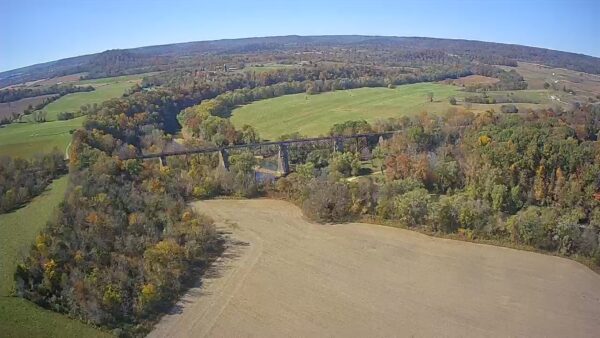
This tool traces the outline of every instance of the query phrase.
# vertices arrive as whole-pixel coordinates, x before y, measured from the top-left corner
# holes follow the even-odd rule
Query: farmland
[[[295,94],[255,102],[236,108],[233,112],[231,119],[236,127],[241,127],[246,124],[254,126],[264,138],[272,139],[295,130],[306,136],[314,136],[326,133],[333,124],[349,120],[363,119],[369,122],[386,118],[417,114],[424,111],[432,113],[445,113],[452,107],[462,107],[476,113],[492,110],[499,112],[503,104],[514,104],[522,113],[529,109],[536,109],[558,105],[566,106],[572,95],[547,89],[533,89],[509,91],[487,91],[485,95],[504,103],[485,104],[477,103],[465,103],[465,96],[481,96],[481,93],[463,91],[462,85],[472,83],[492,83],[488,78],[480,76],[469,76],[452,81],[441,83],[422,83],[399,86],[395,89],[381,88],[363,88],[323,93],[318,95]],[[449,97],[455,97],[459,105],[451,106],[449,102]],[[433,102],[429,102],[427,94],[433,92]]]
[[[70,131],[80,127],[86,117],[81,117],[65,121],[56,121],[56,115],[61,112],[77,112],[83,104],[99,104],[109,99],[122,96],[127,90],[140,81],[144,75],[124,76],[81,81],[76,84],[95,86],[95,90],[91,92],[83,92],[68,94],[49,104],[43,108],[48,122],[42,123],[32,122],[32,116],[25,116],[21,118],[22,123],[14,123],[0,127],[0,155],[31,157],[38,153],[47,152],[56,147],[64,151],[71,139]]]
[[[29,302],[19,298],[9,297],[13,286],[12,276],[17,263],[23,253],[31,244],[37,233],[42,230],[56,207],[62,199],[69,179],[65,176],[54,181],[46,192],[36,198],[26,206],[13,212],[0,215],[0,326],[3,330],[1,335],[9,337],[29,337],[34,336],[57,337],[99,337],[108,335],[92,328],[80,322],[41,308]]]
[[[0,120],[7,117],[11,117],[15,114],[21,114],[29,105],[34,106],[41,103],[46,99],[55,96],[51,94],[49,95],[42,95],[34,97],[26,98],[19,100],[11,102],[0,103]]]
[[[589,74],[561,68],[554,68],[536,64],[523,62],[519,62],[517,67],[501,67],[507,70],[514,69],[523,76],[529,85],[529,89],[543,89],[544,82],[551,84],[555,83],[562,89],[562,85],[593,96],[600,94],[600,76],[595,74]]]
[[[232,236],[231,245],[221,261],[215,265],[215,278],[207,278],[199,289],[193,289],[180,301],[180,310],[165,316],[149,337],[195,336],[200,337],[244,336],[249,332],[260,337],[291,336],[470,336],[476,337],[487,336],[593,336],[600,328],[597,296],[600,291],[600,276],[578,263],[561,258],[491,246],[434,238],[402,229],[357,223],[350,223],[336,226],[315,224],[306,220],[299,208],[282,201],[262,199],[258,200],[217,200],[196,202],[195,206],[215,219],[222,230]]]
[[[0,155],[17,156],[29,158],[38,153],[47,152],[55,148],[63,150],[68,146],[72,136],[69,131],[79,128],[83,122],[85,117],[81,117],[65,121],[57,121],[42,123],[15,123],[4,126],[0,129]]]
[[[312,136],[326,133],[333,124],[349,120],[366,119],[369,123],[381,118],[398,117],[404,115],[418,113],[422,111],[445,112],[450,106],[447,98],[461,94],[459,87],[433,83],[422,83],[400,86],[396,89],[378,88],[364,88],[324,93],[317,95],[296,94],[255,102],[233,110],[232,121],[236,127],[240,127],[245,124],[253,125],[263,137],[271,139],[283,134],[293,131],[297,131],[304,135]],[[431,91],[434,95],[433,102],[429,102],[427,95]]]
[[[599,329],[598,275],[586,267],[600,268],[599,158],[600,108],[593,98],[575,105],[568,99],[579,97],[565,89],[549,88],[545,80],[530,87],[516,71],[503,71],[498,64],[518,66],[517,60],[499,52],[528,56],[536,52],[458,41],[418,40],[418,48],[410,48],[411,39],[291,36],[198,44],[159,46],[131,51],[115,49],[73,60],[0,73],[0,83],[13,84],[71,74],[74,85],[94,92],[69,94],[16,123],[0,128],[0,155],[27,157],[55,147],[61,152],[49,159],[19,166],[19,161],[0,160],[0,208],[10,213],[0,216],[0,325],[9,336],[95,336],[102,333],[56,313],[48,314],[33,304],[92,323],[117,336],[369,336],[590,336]],[[335,123],[334,133],[350,134],[384,130],[399,131],[388,138],[368,137],[342,145],[338,142],[274,142],[258,147],[255,142],[294,133],[310,136],[328,134]],[[541,54],[547,64],[600,73],[597,61],[565,54]],[[274,181],[256,169],[262,162],[288,170]],[[213,155],[168,153],[189,147],[217,148]],[[5,93],[12,100],[42,93],[26,90]],[[47,183],[67,171],[62,156],[69,146],[69,176]],[[127,91],[142,79],[142,72],[155,72],[133,91]],[[141,160],[139,154],[157,153],[161,160]],[[97,109],[79,108],[115,97]],[[92,77],[114,76],[80,81],[75,74]]]
[[[142,76],[139,75],[135,76],[126,76],[91,80],[81,81],[76,84],[91,85],[96,89],[91,92],[82,92],[69,94],[49,104],[41,110],[47,113],[46,118],[49,121],[55,121],[58,113],[63,112],[77,112],[82,105],[91,104],[99,104],[109,99],[122,96],[127,90],[140,81]]]
[[[0,215],[0,248],[2,255],[0,255],[0,293],[3,297],[9,294],[13,284],[12,279],[12,274],[20,256],[30,245],[38,232],[44,228],[46,222],[62,199],[68,183],[67,175],[59,179],[55,179],[47,191],[22,208],[12,212]]]

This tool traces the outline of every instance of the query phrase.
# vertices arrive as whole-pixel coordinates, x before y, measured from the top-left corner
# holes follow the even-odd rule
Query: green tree
[[[426,223],[427,216],[429,213],[430,196],[426,189],[416,189],[399,196],[394,199],[394,204],[395,208],[394,217],[398,219],[404,226],[411,227],[422,225]]]

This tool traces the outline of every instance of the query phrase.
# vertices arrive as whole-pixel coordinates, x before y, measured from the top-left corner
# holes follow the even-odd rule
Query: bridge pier
[[[167,160],[166,156],[160,156],[160,166],[161,168],[164,167],[168,166],[167,161]]]
[[[343,152],[344,150],[344,139],[339,137],[335,137],[337,138],[334,138],[334,152]]]
[[[288,145],[284,143],[280,143],[282,144],[279,144],[278,163],[278,171],[281,175],[285,176],[285,175],[289,174],[290,170],[289,163],[289,158]]]
[[[220,149],[219,152],[219,165],[226,170],[229,171],[230,164],[229,159],[229,154],[227,150],[225,149]]]

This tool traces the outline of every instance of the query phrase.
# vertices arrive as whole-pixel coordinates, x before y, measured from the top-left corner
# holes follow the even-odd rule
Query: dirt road
[[[228,230],[234,242],[201,287],[191,290],[170,315],[165,316],[149,336],[154,337],[238,337],[243,336],[266,337],[388,337],[392,336],[441,337],[456,336],[487,337],[491,336],[552,337],[597,337],[600,332],[600,276],[583,266],[567,259],[497,247],[433,238],[410,231],[366,224],[318,225],[304,220],[299,209],[287,202],[268,200],[215,200],[195,203],[195,208],[215,218],[221,230]]]

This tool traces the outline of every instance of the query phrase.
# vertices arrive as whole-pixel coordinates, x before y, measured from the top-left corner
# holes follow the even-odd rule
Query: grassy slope
[[[51,122],[41,123],[28,122],[24,123],[16,123],[0,128],[0,155],[31,157],[38,153],[51,151],[55,147],[64,151],[71,139],[70,130],[80,127],[84,121],[84,117],[66,121],[55,121],[57,113],[65,111],[76,112],[84,104],[100,103],[109,99],[119,97],[128,89],[140,81],[145,74],[134,75],[81,81],[75,84],[95,86],[96,91],[69,94],[47,105],[44,109],[47,113],[47,120]],[[31,115],[22,120],[31,121]]]
[[[99,104],[106,100],[122,96],[125,91],[137,83],[139,83],[141,78],[139,76],[135,77],[119,77],[112,79],[103,79],[84,81],[76,84],[90,84],[96,89],[91,92],[82,92],[69,94],[47,105],[43,110],[47,113],[46,117],[48,121],[56,120],[57,114],[61,112],[77,112],[82,105],[88,104],[92,105],[95,103]]]
[[[68,131],[79,128],[84,121],[84,117],[78,118],[66,121],[57,121],[42,123],[16,123],[7,125],[0,129],[0,155],[17,156],[28,158],[33,157],[35,154],[50,151],[55,147],[62,151],[65,150],[72,136]]]
[[[101,331],[76,320],[69,318],[64,315],[41,308],[36,305],[21,298],[9,297],[0,297],[0,327],[2,330],[0,337],[22,338],[42,337],[46,338],[53,337],[59,337],[63,338],[72,337],[83,337],[87,338],[98,337],[113,337],[106,332]]]
[[[258,101],[234,110],[232,120],[236,127],[240,127],[246,123],[256,127],[262,137],[272,139],[280,135],[296,131],[309,136],[325,134],[333,124],[349,120],[363,119],[372,122],[379,118],[398,117],[403,115],[417,113],[424,110],[432,112],[445,112],[449,106],[448,97],[461,94],[459,87],[435,83],[420,83],[410,85],[400,86],[396,89],[378,88],[364,88],[324,93],[310,96],[303,94],[290,95],[266,100]],[[430,103],[427,98],[427,92],[434,92],[434,102]]]
[[[54,181],[49,190],[37,197],[26,206],[14,212],[0,215],[0,325],[1,331],[0,336],[7,337],[94,337],[109,336],[107,334],[60,314],[43,309],[25,300],[19,298],[9,297],[13,284],[12,276],[17,263],[23,253],[33,241],[36,235],[44,226],[63,197],[67,186],[68,178],[65,176]]]
[[[33,241],[38,232],[44,228],[47,220],[50,218],[55,208],[63,198],[68,182],[67,176],[54,180],[49,189],[29,203],[24,207],[12,212],[0,215],[0,261],[0,295],[8,295],[12,286],[12,275],[22,252],[26,250]]]

